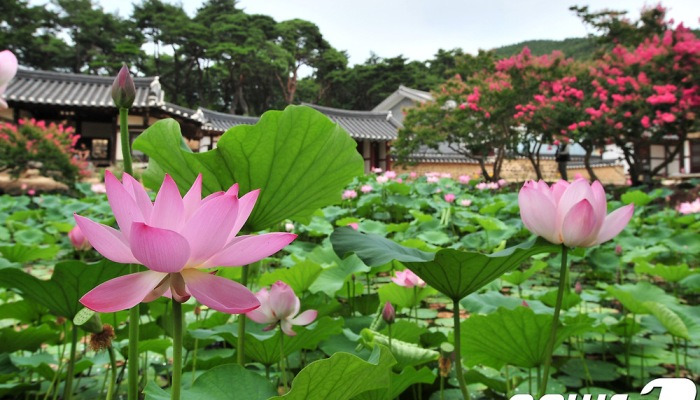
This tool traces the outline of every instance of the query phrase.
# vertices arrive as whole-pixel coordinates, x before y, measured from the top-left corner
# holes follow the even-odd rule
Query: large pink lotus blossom
[[[201,269],[223,266],[240,266],[252,263],[277,252],[295,239],[296,235],[288,233],[236,236],[250,215],[259,194],[259,190],[252,191],[238,199],[238,185],[234,185],[226,192],[217,192],[201,199],[202,175],[198,176],[186,195],[182,198],[175,182],[167,174],[153,204],[141,184],[128,174],[123,174],[123,184],[107,170],[105,181],[108,199],[120,231],[75,214],[76,222],[93,247],[106,258],[118,263],[141,264],[147,267],[147,271],[122,276],[105,282],[84,295],[80,300],[83,305],[98,312],[112,312],[130,308],[141,302],[148,302],[164,295],[182,303],[193,296],[201,303],[213,309],[230,314],[248,312],[258,307],[259,303],[254,294],[241,284],[206,272]]]
[[[410,288],[417,286],[419,287],[423,287],[427,284],[423,280],[410,270],[406,269],[404,270],[395,272],[396,276],[391,278],[392,281],[398,285],[403,287]]]
[[[9,107],[2,97],[10,82],[16,74],[18,67],[18,62],[16,57],[10,50],[5,50],[0,53],[0,109]]]
[[[555,244],[563,244],[569,247],[590,247],[608,241],[620,233],[628,223],[634,212],[633,204],[622,207],[607,215],[607,204],[604,190],[600,182],[596,181],[591,185],[584,179],[579,179],[570,184],[566,181],[560,180],[550,187],[543,181],[529,181],[525,183],[518,196],[521,217],[524,224],[531,232]]]
[[[307,310],[299,314],[300,306],[300,301],[290,286],[281,281],[277,281],[268,289],[264,288],[256,293],[257,298],[261,304],[259,308],[246,313],[246,316],[257,323],[265,324],[269,324],[264,330],[274,329],[279,322],[283,332],[289,336],[295,336],[296,334],[292,328],[292,325],[307,325],[311,323],[316,319],[318,312],[315,310]]]

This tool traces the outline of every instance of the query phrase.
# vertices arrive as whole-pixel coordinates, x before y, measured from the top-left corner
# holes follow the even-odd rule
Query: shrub
[[[17,178],[29,168],[36,168],[43,175],[65,183],[73,183],[82,175],[88,174],[85,162],[77,159],[74,146],[80,136],[74,133],[73,128],[53,123],[47,125],[45,121],[28,120],[20,119],[17,125],[9,123],[0,123],[0,172],[7,171],[13,178]]]

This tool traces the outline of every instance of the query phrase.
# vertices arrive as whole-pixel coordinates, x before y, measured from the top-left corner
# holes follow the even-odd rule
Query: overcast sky
[[[431,58],[439,48],[448,49],[459,47],[468,52],[476,52],[479,48],[487,49],[532,39],[560,39],[585,36],[588,32],[578,18],[567,8],[571,5],[589,5],[592,10],[599,10],[614,4],[615,10],[627,10],[629,16],[636,20],[643,5],[657,3],[640,0],[618,0],[614,2],[599,0],[373,0],[242,0],[238,4],[249,13],[269,15],[278,21],[296,18],[306,19],[317,24],[325,38],[336,48],[349,52],[351,64],[363,63],[373,52],[382,57],[404,56],[413,60],[425,60]],[[700,25],[700,0],[666,0],[662,4],[670,9],[670,17],[695,29]],[[131,14],[130,1],[98,0],[106,10],[118,12],[122,17]],[[174,4],[181,4],[191,16],[201,4],[203,0],[169,0]]]

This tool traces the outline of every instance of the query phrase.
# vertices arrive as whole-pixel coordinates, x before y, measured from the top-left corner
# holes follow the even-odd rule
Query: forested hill
[[[499,57],[508,57],[516,54],[520,52],[524,46],[528,47],[534,55],[541,55],[548,54],[555,50],[561,50],[567,57],[571,57],[577,59],[588,59],[593,57],[596,47],[596,38],[569,38],[562,40],[532,40],[524,41],[519,43],[496,48],[492,51]]]

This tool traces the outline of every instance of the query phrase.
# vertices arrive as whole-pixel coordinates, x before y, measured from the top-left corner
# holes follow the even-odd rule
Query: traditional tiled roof
[[[393,118],[390,112],[356,111],[345,110],[315,105],[306,103],[301,104],[311,107],[322,113],[334,122],[342,127],[355,139],[365,139],[375,141],[392,141],[396,139],[398,135],[398,131],[402,126],[397,120]]]
[[[215,132],[225,132],[230,128],[237,125],[252,125],[258,122],[259,117],[255,117],[235,115],[216,111],[200,107],[197,112],[201,112],[200,122],[202,122],[202,129]]]
[[[202,117],[202,113],[199,109],[195,110],[177,105],[169,102],[165,102],[160,105],[160,109],[171,115],[179,116],[195,121],[200,122]]]
[[[434,100],[431,94],[428,92],[410,88],[400,85],[398,89],[390,95],[374,108],[372,111],[388,111],[390,110],[405,98],[410,99],[417,103],[430,102]]]
[[[115,77],[77,74],[45,71],[33,71],[20,69],[14,79],[10,82],[4,97],[10,102],[17,102],[37,104],[64,105],[70,106],[75,105],[93,107],[114,107],[111,95],[111,87]],[[134,79],[136,90],[136,97],[133,107],[148,107],[163,104],[163,93],[157,77],[138,77]]]

